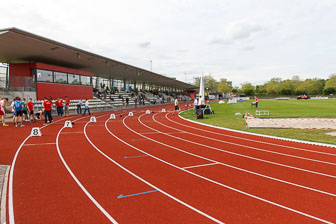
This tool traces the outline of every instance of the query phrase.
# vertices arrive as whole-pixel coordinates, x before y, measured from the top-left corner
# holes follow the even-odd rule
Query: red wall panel
[[[61,84],[49,83],[36,83],[36,96],[37,100],[43,100],[45,96],[46,97],[47,97],[51,96],[54,100],[60,97],[65,98],[63,97],[68,96],[70,100],[71,99],[87,99],[85,98],[92,99],[93,97],[93,90],[92,86],[86,86]]]
[[[67,96],[71,99],[86,99],[84,98],[93,99],[93,90],[92,86],[69,85],[67,84],[45,83],[41,83],[37,82],[36,85],[36,99],[41,100],[50,96],[54,99],[61,97]],[[92,76],[92,73],[75,69],[68,68],[51,65],[40,63],[20,63],[16,64],[10,64],[10,87],[24,87],[24,77],[32,77],[30,70],[36,68],[42,69],[61,72],[91,76]]]

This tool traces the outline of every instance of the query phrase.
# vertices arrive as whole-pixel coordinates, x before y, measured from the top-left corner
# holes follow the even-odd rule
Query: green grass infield
[[[258,129],[260,128],[255,129],[251,128],[246,130],[246,124],[242,116],[236,116],[235,113],[240,113],[244,115],[246,111],[256,116],[256,109],[251,107],[251,100],[249,101],[239,102],[235,104],[220,104],[216,102],[211,103],[211,107],[215,113],[214,115],[204,115],[204,119],[197,120],[196,116],[193,112],[193,110],[186,111],[181,113],[181,116],[187,119],[193,120],[217,126],[249,132],[275,136],[308,141],[335,144],[336,146],[336,136],[331,136],[326,134],[327,132],[331,132],[336,130],[314,129],[315,130],[302,129]],[[270,116],[262,116],[260,117],[279,118],[336,118],[336,99],[329,99],[327,100],[259,100],[259,105],[258,110],[267,110],[270,112]]]

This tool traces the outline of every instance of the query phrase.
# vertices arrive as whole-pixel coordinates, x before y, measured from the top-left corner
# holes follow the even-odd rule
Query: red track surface
[[[169,113],[160,113],[162,107],[150,107],[156,113],[146,114],[144,109],[133,109],[134,116],[127,116],[129,111],[118,111],[115,120],[109,119],[110,114],[95,114],[98,122],[89,122],[89,117],[71,117],[75,122],[74,128],[64,128],[64,119],[42,129],[43,137],[30,137],[20,148],[20,145],[30,132],[30,128],[1,129],[1,136],[8,137],[8,143],[1,150],[0,163],[11,164],[18,151],[9,186],[7,218],[17,223],[192,223],[336,223],[336,148],[298,143],[234,132],[192,123]],[[130,197],[118,198],[120,194]],[[167,111],[172,106],[165,106]]]

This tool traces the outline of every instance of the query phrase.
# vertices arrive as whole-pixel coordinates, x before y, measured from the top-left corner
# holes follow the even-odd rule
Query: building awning
[[[131,82],[154,84],[155,85],[184,89],[195,89],[196,87],[192,85],[143,69],[130,65],[102,56],[80,49],[40,36],[16,28],[0,29],[0,62],[9,63],[34,62],[38,62],[71,68],[87,71],[94,73],[96,76],[109,79],[109,78],[122,80],[124,79]]]

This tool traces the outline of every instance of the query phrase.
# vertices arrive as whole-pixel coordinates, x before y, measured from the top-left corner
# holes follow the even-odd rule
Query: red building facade
[[[41,101],[44,97],[48,97],[50,96],[55,99],[61,97],[67,96],[71,99],[93,99],[92,74],[93,73],[80,70],[68,68],[40,63],[20,63],[16,64],[10,64],[10,88],[20,88],[28,86],[36,90],[36,99]]]

